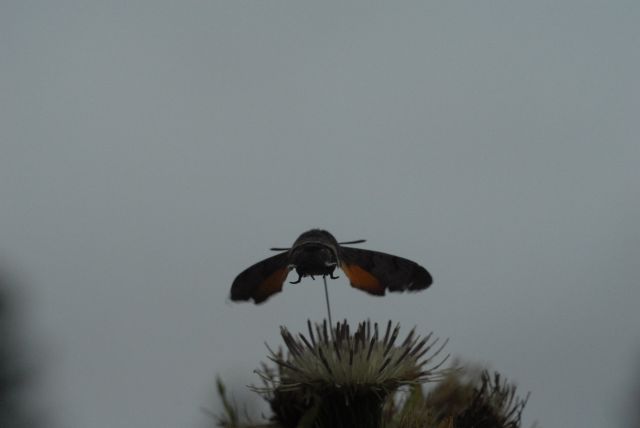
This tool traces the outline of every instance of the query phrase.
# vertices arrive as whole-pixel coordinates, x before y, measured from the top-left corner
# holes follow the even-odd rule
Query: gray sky
[[[452,339],[447,350],[475,362],[487,362],[533,394],[524,416],[547,427],[624,426],[624,407],[640,362],[637,268],[640,251],[640,143],[640,4],[635,1],[438,1],[376,4],[335,2],[95,1],[6,1],[0,7],[0,201],[0,250],[5,261],[26,276],[34,325],[47,358],[42,388],[56,425],[74,428],[131,427],[194,427],[205,421],[199,406],[215,407],[213,379],[222,373],[240,400],[257,400],[242,386],[258,380],[252,372],[267,355],[263,343],[279,344],[278,325],[301,330],[307,317],[318,321],[325,313],[321,282],[308,280],[260,306],[227,302],[230,283],[242,269],[268,255],[269,246],[287,246],[308,227],[325,227],[342,240],[368,238],[366,246],[417,260],[433,273],[435,285],[424,293],[375,298],[353,289],[342,279],[330,283],[334,318],[393,320]]]

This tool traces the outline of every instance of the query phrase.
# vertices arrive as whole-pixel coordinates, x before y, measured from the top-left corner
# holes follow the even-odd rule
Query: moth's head
[[[334,250],[330,247],[324,245],[308,243],[309,244],[304,244],[291,249],[290,256],[290,263],[297,266],[309,264],[320,265],[326,265],[337,264],[337,256]]]

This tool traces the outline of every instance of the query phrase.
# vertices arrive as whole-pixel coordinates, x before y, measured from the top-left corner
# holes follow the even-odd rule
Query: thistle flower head
[[[403,340],[399,339],[400,326],[389,321],[382,332],[377,324],[367,321],[360,323],[353,333],[346,320],[329,329],[325,320],[321,325],[307,322],[308,332],[307,337],[301,333],[294,335],[285,327],[281,327],[281,334],[288,352],[286,356],[281,352],[275,352],[269,348],[270,354],[268,358],[279,366],[279,375],[277,379],[265,367],[257,372],[265,382],[265,388],[255,388],[259,393],[277,388],[281,391],[290,391],[309,388],[315,392],[326,390],[340,389],[345,392],[374,391],[383,396],[403,385],[418,384],[442,378],[446,370],[439,370],[449,356],[438,358],[447,342],[434,338],[429,334],[423,338],[415,334],[415,327]]]

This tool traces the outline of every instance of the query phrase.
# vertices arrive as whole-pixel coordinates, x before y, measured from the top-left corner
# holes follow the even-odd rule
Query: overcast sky
[[[269,255],[268,247],[288,245],[308,227],[328,228],[339,240],[368,238],[364,246],[417,260],[433,273],[435,284],[423,293],[376,298],[349,287],[344,278],[329,283],[334,318],[392,320],[450,339],[449,352],[475,362],[488,363],[532,395],[524,414],[527,425],[537,419],[545,427],[625,427],[624,411],[640,362],[638,265],[640,258],[640,4],[636,1],[426,1],[385,3],[244,1],[42,1],[5,0],[0,7],[0,250],[2,259],[27,282],[31,322],[44,356],[40,386],[54,426],[74,428],[135,427],[201,427],[205,419],[200,406],[216,408],[213,381],[221,373],[239,401],[259,402],[243,385],[259,380],[251,373],[267,355],[263,342],[279,345],[278,325],[303,330],[305,319],[320,320],[325,312],[321,282],[306,280],[259,306],[227,301],[231,280],[245,267]]]

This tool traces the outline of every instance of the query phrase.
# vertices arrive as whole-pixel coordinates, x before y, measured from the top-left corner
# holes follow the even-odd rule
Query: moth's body
[[[296,283],[306,276],[329,276],[334,279],[333,273],[339,264],[339,245],[336,239],[328,232],[321,230],[315,229],[304,233],[296,240],[289,251],[290,266],[295,269],[299,276]]]
[[[261,303],[275,293],[280,292],[289,272],[295,269],[299,277],[294,283],[299,283],[305,276],[328,276],[335,280],[334,272],[337,267],[341,268],[348,277],[352,286],[374,295],[384,295],[387,289],[393,292],[402,291],[416,291],[429,287],[432,282],[431,275],[421,266],[412,261],[385,253],[342,246],[329,232],[318,229],[312,229],[299,236],[290,248],[277,250],[284,251],[251,266],[237,276],[232,285],[231,292],[231,300],[252,300],[256,303]],[[362,241],[349,242],[357,243]]]

